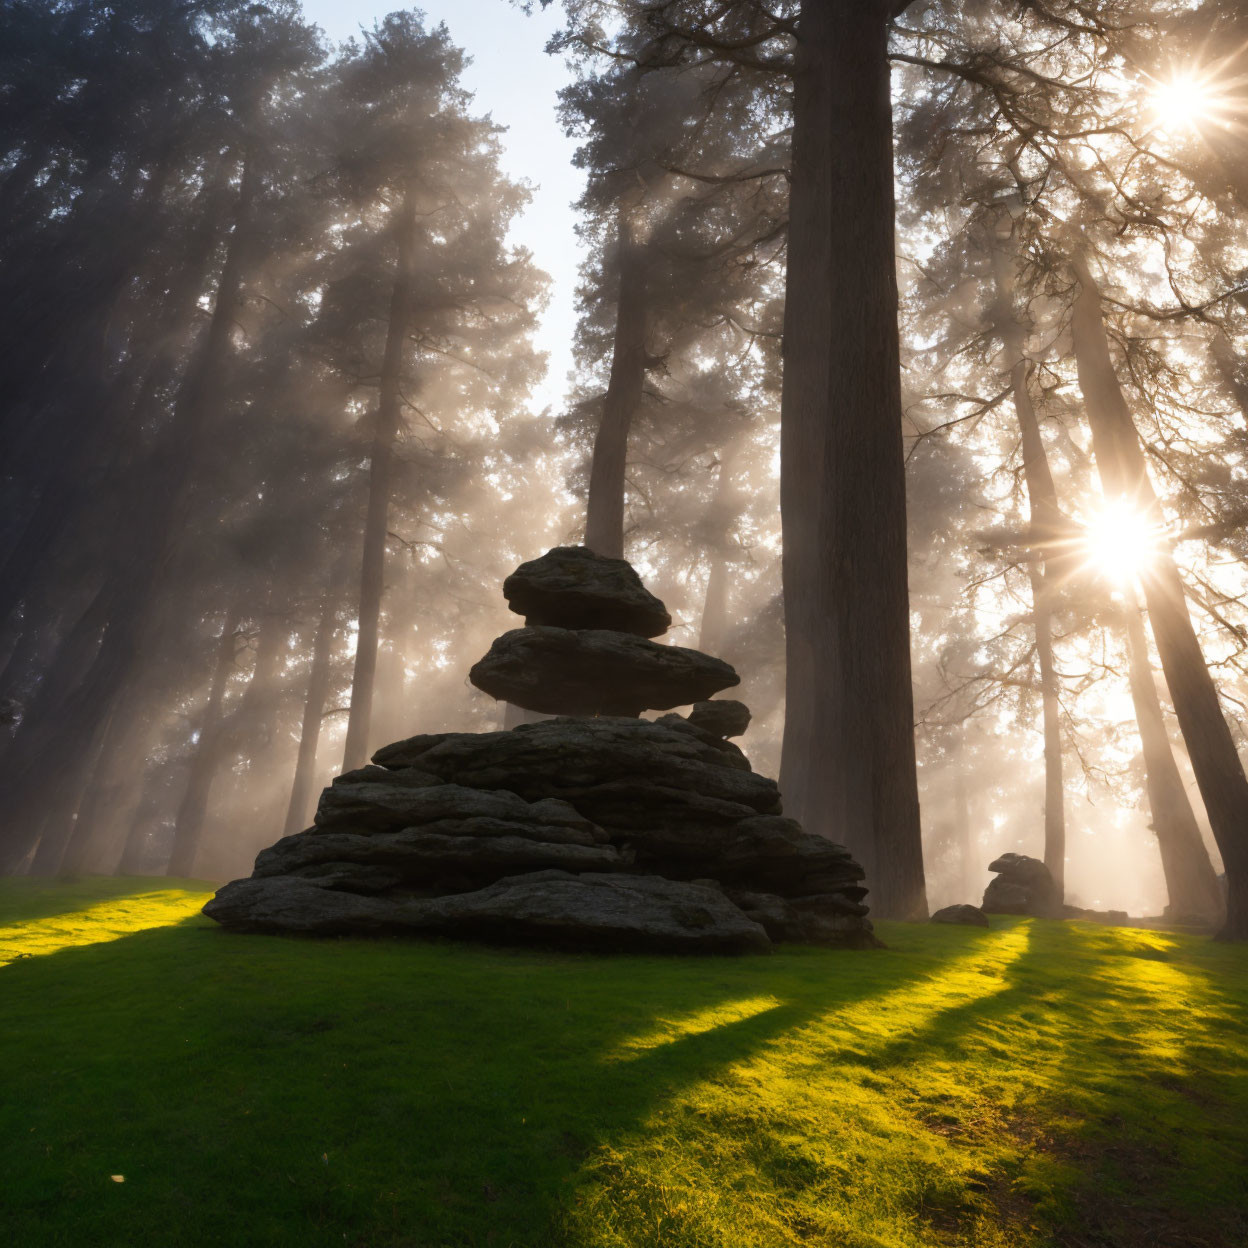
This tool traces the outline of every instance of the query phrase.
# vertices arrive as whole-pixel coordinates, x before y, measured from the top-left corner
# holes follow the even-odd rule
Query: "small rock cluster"
[[[1060,892],[1049,870],[1042,860],[1010,852],[1002,855],[989,864],[989,870],[997,874],[987,887],[983,896],[982,909],[986,913],[1022,915],[1044,918],[1062,918],[1062,900]]]
[[[936,924],[969,925],[987,928],[990,926],[987,916],[982,909],[970,904],[955,904],[936,910],[930,917],[930,922]]]
[[[321,797],[313,827],[260,852],[252,877],[225,885],[204,912],[231,929],[332,934],[413,931],[514,942],[646,951],[738,953],[764,951],[775,941],[858,947],[874,946],[860,867],[846,850],[783,816],[776,782],[756,774],[731,737],[746,731],[750,712],[741,702],[708,699],[740,679],[730,665],[700,652],[656,643],[671,618],[628,563],[570,546],[523,565],[504,583],[505,597],[526,625],[501,636],[469,673],[473,684],[497,698],[557,717],[499,732],[419,735],[377,751],[370,766],[339,776]],[[644,720],[639,713],[692,704],[691,713]]]

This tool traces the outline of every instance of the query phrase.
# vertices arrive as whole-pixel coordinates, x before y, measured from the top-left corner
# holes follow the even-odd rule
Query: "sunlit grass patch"
[[[130,881],[95,878],[52,887],[45,882],[27,879],[0,881],[0,901],[5,915],[24,920],[0,925],[0,966],[17,960],[51,953],[63,948],[114,940],[138,931],[172,925],[198,913],[212,893],[211,887],[192,881],[138,879]]]
[[[1180,935],[997,919],[992,930],[881,924],[888,949],[855,953],[785,948],[768,957],[701,959],[575,956],[414,941],[309,940],[231,935],[186,914],[206,896],[194,883],[82,881],[0,888],[0,925],[35,943],[54,939],[46,923],[95,938],[0,970],[0,1069],[13,1073],[0,1100],[0,1151],[5,1229],[18,1245],[348,1245],[352,1248],[985,1248],[1242,1248],[1248,1241],[1248,952]]]

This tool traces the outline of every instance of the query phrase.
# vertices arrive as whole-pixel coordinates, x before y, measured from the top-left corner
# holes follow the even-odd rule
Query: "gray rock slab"
[[[404,829],[396,832],[354,833],[342,830],[312,830],[284,838],[257,856],[255,878],[270,878],[325,864],[396,868],[403,883],[425,886],[447,881],[486,876],[494,877],[552,868],[574,871],[611,871],[628,865],[632,857],[614,846],[543,842],[528,835],[516,835],[499,821],[467,820]]]
[[[531,800],[552,796],[569,800],[591,820],[602,810],[585,802],[590,790],[619,794],[621,786],[656,787],[739,804],[756,813],[774,814],[780,811],[779,789],[773,780],[752,773],[745,758],[724,752],[690,734],[648,721],[619,718],[584,719],[561,717],[500,732],[480,734],[443,734],[415,737],[378,751],[373,759],[384,766],[414,766],[458,785],[489,789],[507,789]]]
[[[852,905],[835,896],[794,900],[773,894],[728,890],[727,895],[749,918],[759,923],[773,941],[847,948],[872,948],[880,945],[863,913],[856,913],[846,907]]]
[[[572,629],[541,626],[512,630],[495,639],[487,655],[471,668],[468,676],[473,685],[494,697],[534,711],[560,715],[635,715],[646,709],[665,709],[710,698],[714,693],[739,683],[739,676],[729,664],[695,650],[658,644],[632,634],[610,630]]]
[[[818,835],[804,831],[796,820],[777,816],[755,816],[740,822],[707,859],[705,873],[730,884],[789,897],[837,893],[857,902],[865,890],[856,887],[865,874],[847,848]]]
[[[662,635],[672,623],[664,604],[645,588],[633,567],[625,560],[601,556],[585,547],[557,547],[535,560],[524,563],[504,581],[503,592],[511,610],[525,617],[528,625],[549,625],[570,629],[610,629],[647,638]]]
[[[316,828],[386,829],[433,824],[444,825],[465,821],[478,821],[473,835],[489,835],[492,824],[497,826],[498,834],[529,835],[538,840],[588,845],[606,842],[607,834],[565,801],[544,797],[529,802],[512,791],[489,791],[447,783],[431,773],[410,769],[391,771],[378,767],[341,776],[322,794],[315,820]],[[415,777],[415,784],[403,783],[405,777]],[[394,777],[394,781],[380,781],[379,776]]]
[[[236,881],[223,887],[204,908],[204,913],[225,926],[241,930],[323,934],[375,933],[406,930],[494,940],[550,943],[578,949],[615,949],[685,953],[744,953],[765,951],[771,946],[765,931],[714,888],[622,873],[573,875],[556,870],[508,877],[480,890],[437,898],[406,898],[400,895],[365,896],[319,886],[291,876]]]

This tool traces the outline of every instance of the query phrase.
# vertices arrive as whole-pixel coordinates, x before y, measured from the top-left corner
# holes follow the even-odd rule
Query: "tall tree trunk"
[[[232,611],[225,619],[219,639],[208,695],[200,721],[198,742],[190,765],[186,787],[177,813],[173,843],[165,874],[178,877],[192,876],[204,824],[211,787],[224,756],[226,740],[222,729],[222,711],[228,680],[235,667],[237,636],[237,615]]]
[[[1062,896],[1064,892],[1066,837],[1059,689],[1054,658],[1047,558],[1059,549],[1065,527],[1028,383],[1030,369],[1025,356],[1025,329],[1016,318],[1013,305],[1014,266],[1008,254],[999,248],[993,253],[996,294],[994,317],[1003,343],[1006,365],[1010,373],[1011,393],[1019,426],[1029,510],[1028,569],[1033,605],[1033,625],[1041,688],[1045,775],[1044,831],[1044,860]]]
[[[641,401],[646,369],[646,288],[644,247],[637,243],[624,211],[620,210],[617,261],[619,271],[616,322],[610,378],[593,447],[587,507],[585,545],[600,555],[623,558],[627,446],[632,423]]]
[[[76,817],[98,754],[98,743],[93,741],[91,750],[84,758],[68,760],[64,772],[58,779],[58,790],[51,795],[46,815],[29,869],[29,874],[36,876],[55,876],[63,871],[63,860],[76,826]]]
[[[403,366],[412,322],[415,261],[415,192],[410,182],[405,186],[397,224],[398,255],[389,311],[388,331],[380,379],[378,408],[371,449],[359,599],[357,644],[342,770],[349,771],[365,765],[368,758],[387,539],[387,525],[392,482],[393,451],[401,420]]]
[[[275,744],[281,697],[279,674],[283,651],[288,641],[289,627],[287,616],[281,611],[274,609],[274,595],[270,592],[260,621],[253,671],[239,705],[230,734],[230,745],[236,755],[246,758],[252,767],[263,774],[265,757]]]
[[[122,854],[114,874],[121,876],[140,874],[147,852],[147,841],[150,833],[159,827],[160,821],[157,804],[152,800],[150,789],[152,778],[149,774],[141,782],[141,794],[128,829]]]
[[[1140,576],[1162,667],[1196,779],[1227,874],[1227,916],[1220,935],[1223,939],[1248,940],[1248,782],[1188,612],[1182,582],[1170,548],[1162,548]],[[1072,330],[1080,385],[1087,409],[1096,461],[1107,497],[1124,500],[1161,528],[1165,519],[1150,480],[1138,435],[1114,369],[1102,317],[1100,292],[1083,255],[1076,253],[1071,261],[1082,290],[1073,307]]]
[[[891,99],[884,6],[855,0],[802,0],[795,70],[793,159],[783,352],[781,491],[787,667],[782,779],[786,807],[814,831],[845,843],[862,861],[873,893],[873,910],[882,917],[917,918],[927,914],[914,747],[895,261]]]
[[[62,873],[77,874],[85,870],[97,856],[100,839],[120,803],[121,790],[128,789],[132,777],[123,773],[122,764],[136,759],[140,741],[149,730],[141,713],[138,697],[127,697],[110,718],[96,763],[79,805],[73,831],[61,862]]]
[[[698,648],[707,653],[716,654],[722,646],[726,632],[729,579],[724,550],[739,509],[732,475],[739,447],[734,443],[721,451],[716,491],[708,515],[708,552],[710,564],[700,628]]]
[[[332,674],[332,650],[340,598],[340,587],[337,577],[333,577],[326,591],[314,640],[308,686],[305,699],[297,758],[282,836],[295,834],[308,826],[316,773],[316,759],[324,711]]]
[[[698,649],[708,654],[717,654],[723,643],[727,614],[728,571],[726,561],[721,550],[713,549],[710,554],[711,566],[708,575],[699,635]]]
[[[969,788],[967,781],[967,754],[964,731],[962,746],[954,779],[954,808],[955,838],[959,854],[959,866],[961,881],[961,900],[970,904],[979,904],[974,877],[972,822]]]
[[[1152,827],[1157,839],[1168,895],[1167,913],[1175,917],[1197,916],[1209,920],[1221,919],[1223,904],[1220,887],[1173,754],[1151,666],[1145,624],[1133,599],[1124,610],[1130,686],[1144,759]]]

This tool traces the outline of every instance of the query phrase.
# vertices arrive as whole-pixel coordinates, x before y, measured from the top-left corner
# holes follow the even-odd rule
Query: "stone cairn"
[[[709,698],[740,681],[732,666],[697,651],[653,642],[670,626],[670,616],[626,561],[562,547],[523,565],[504,582],[504,595],[526,626],[501,635],[469,674],[473,684],[498,699],[556,717],[498,732],[419,735],[378,750],[371,765],[339,776],[321,797],[313,826],[260,852],[251,877],[224,885],[203,911],[229,929],[327,934],[416,932],[508,942],[641,951],[740,953],[765,951],[774,940],[857,948],[876,945],[864,902],[863,872],[847,850],[783,817],[777,784],[754,773],[742,751],[728,739],[746,731],[750,711],[740,702]],[[644,720],[639,713],[693,704],[691,713]]]

